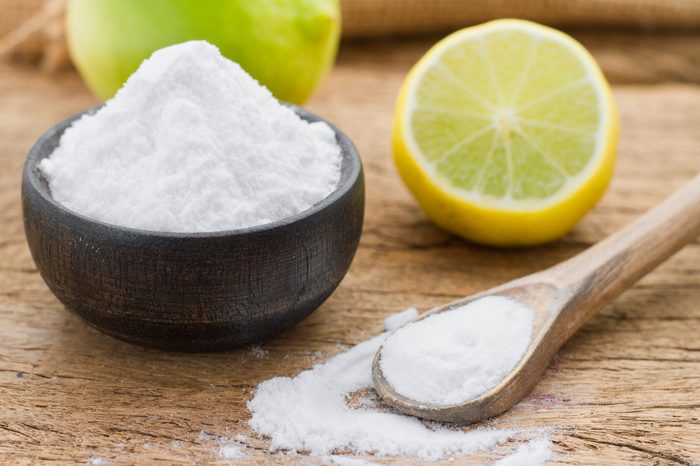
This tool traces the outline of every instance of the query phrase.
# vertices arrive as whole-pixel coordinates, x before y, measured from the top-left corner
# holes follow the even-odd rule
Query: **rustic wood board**
[[[249,435],[245,458],[238,464],[317,464],[320,460],[268,452],[266,442],[250,434],[245,403],[258,382],[279,375],[291,375],[380,331],[382,318],[409,305],[425,309],[557,263],[608,235],[657,202],[700,169],[700,34],[575,33],[593,51],[611,80],[622,114],[622,137],[615,180],[600,205],[566,238],[547,246],[517,251],[476,247],[439,230],[428,222],[400,182],[392,165],[389,146],[390,120],[396,93],[407,68],[430,46],[431,40],[344,44],[337,66],[308,108],[336,123],[354,139],[365,161],[367,187],[366,221],[361,246],[349,274],[331,299],[298,327],[263,345],[267,353],[259,356],[249,349],[213,354],[178,354],[149,350],[121,343],[94,330],[60,306],[36,272],[24,239],[20,209],[19,185],[22,162],[32,142],[54,122],[96,103],[74,74],[44,77],[29,70],[0,65],[0,389],[0,463],[82,462],[101,457],[116,463],[227,463],[219,457],[219,436]],[[696,242],[683,250],[590,321],[559,353],[532,394],[508,413],[489,423],[500,427],[550,427],[558,464],[700,464],[700,245]],[[513,451],[514,443],[455,463],[484,463]],[[383,459],[386,464],[407,464],[403,459]]]

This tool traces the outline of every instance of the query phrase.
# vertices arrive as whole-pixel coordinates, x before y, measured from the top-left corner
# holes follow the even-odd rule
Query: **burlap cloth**
[[[384,36],[403,36],[433,33],[444,33],[473,24],[496,18],[509,17],[523,18],[557,26],[580,26],[646,28],[683,28],[700,30],[700,0],[341,0],[343,17],[343,38],[362,38]],[[0,58],[10,57],[39,63],[43,69],[52,70],[69,64],[62,18],[66,0],[0,0]]]
[[[63,18],[66,0],[0,0],[0,59],[12,59],[29,62],[38,63],[42,70],[52,71],[70,66],[70,60],[67,48]]]
[[[493,19],[506,17],[528,19],[557,26],[580,26],[646,28],[697,28],[700,33],[700,0],[343,0],[343,36],[349,38],[448,32],[470,25]]]

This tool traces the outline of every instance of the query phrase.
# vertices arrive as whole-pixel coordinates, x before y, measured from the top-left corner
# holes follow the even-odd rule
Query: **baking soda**
[[[418,316],[418,312],[416,308],[408,308],[400,312],[395,313],[386,318],[383,323],[385,330],[391,332],[397,329],[402,325]]]
[[[474,428],[468,431],[455,430],[443,424],[425,421],[389,410],[377,402],[372,387],[371,366],[374,355],[389,333],[385,332],[293,377],[278,377],[261,383],[247,405],[251,413],[250,426],[257,433],[269,438],[271,450],[301,451],[316,456],[327,457],[342,450],[349,450],[357,454],[368,454],[378,456],[406,456],[431,461],[456,453],[466,454],[494,447],[523,431],[503,429]],[[399,325],[415,316],[415,310],[401,313],[403,322],[392,318],[392,325]]]
[[[494,466],[545,466],[552,457],[551,442],[548,438],[539,438],[520,445],[516,452],[494,463]]]
[[[333,130],[323,122],[308,123],[280,103],[237,64],[223,57],[217,48],[205,41],[191,41],[159,50],[146,60],[111,100],[95,114],[83,116],[65,131],[56,150],[39,164],[40,169],[47,180],[54,199],[68,208],[91,218],[117,225],[155,231],[182,232],[208,232],[257,226],[286,218],[306,210],[329,195],[337,185],[340,174],[341,153]]]
[[[219,456],[224,459],[236,459],[246,457],[241,447],[234,445],[226,445],[219,448]]]
[[[103,466],[108,465],[110,461],[108,459],[99,457],[91,457],[88,461],[90,465],[95,466]]]
[[[473,399],[495,387],[511,372],[522,358],[530,342],[534,318],[534,313],[532,309],[511,299],[495,296],[489,296],[471,302],[461,307],[435,314],[396,330],[382,345],[380,365],[384,377],[397,393],[421,403],[442,404],[455,404]]]
[[[358,458],[353,458],[337,455],[330,455],[322,458],[324,464],[328,464],[338,466],[376,466],[379,464]]]

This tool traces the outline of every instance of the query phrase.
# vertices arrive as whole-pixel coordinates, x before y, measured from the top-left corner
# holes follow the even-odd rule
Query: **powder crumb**
[[[340,177],[341,152],[332,129],[323,122],[309,123],[281,104],[237,64],[223,57],[216,47],[204,41],[191,41],[158,50],[140,66],[113,98],[94,114],[83,116],[64,132],[55,151],[39,164],[54,199],[68,208],[93,219],[116,225],[154,231],[181,232],[211,232],[257,226],[287,218],[308,209],[326,197],[335,189]]]
[[[374,354],[386,337],[385,333],[360,344],[294,377],[277,377],[259,384],[252,400],[247,403],[252,416],[248,423],[257,434],[269,437],[271,450],[285,450],[292,453],[304,450],[315,456],[327,456],[338,450],[349,450],[357,454],[370,454],[376,456],[409,456],[432,462],[452,453],[468,454],[493,447],[507,440],[519,431],[477,428],[466,431],[452,429],[446,425],[425,422],[413,417],[401,415],[383,408],[349,407],[346,400],[349,395],[372,387],[371,366]]]
[[[110,461],[108,459],[99,457],[91,457],[89,460],[89,464],[93,466],[103,466],[109,464]]]
[[[393,314],[388,317],[384,320],[384,329],[389,332],[392,332],[411,320],[417,317],[418,313],[417,309],[412,307],[399,312]]]
[[[266,357],[269,353],[269,351],[264,349],[259,345],[251,345],[249,349],[253,356],[259,359]]]
[[[543,466],[548,463],[552,456],[552,444],[548,437],[530,441],[519,446],[515,453],[503,458],[495,463],[494,466]]]
[[[219,448],[219,456],[224,459],[236,459],[244,457],[245,455],[241,447],[234,445],[226,445]]]
[[[217,442],[218,446],[218,454],[220,458],[227,459],[238,459],[246,456],[245,451],[247,447],[244,443],[249,438],[242,434],[236,434],[232,439],[228,437],[211,433],[204,431],[199,431],[198,440],[203,443]]]
[[[372,462],[359,458],[353,458],[345,456],[337,455],[329,455],[323,457],[322,460],[325,464],[328,464],[340,466],[370,466],[377,465],[377,463]]]
[[[490,296],[476,300],[457,308],[432,315],[398,329],[383,343],[380,362],[383,375],[397,393],[422,403],[451,404],[463,402],[477,397],[498,385],[503,379],[521,360],[530,342],[535,312],[525,305],[504,297]]]

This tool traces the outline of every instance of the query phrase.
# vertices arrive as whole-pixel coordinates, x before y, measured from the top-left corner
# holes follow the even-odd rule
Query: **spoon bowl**
[[[53,152],[66,128],[83,115],[98,110],[92,109],[61,122],[41,137],[31,150],[24,168],[22,184],[22,202],[26,237],[37,269],[51,290],[66,307],[83,317],[89,324],[117,338],[133,343],[170,350],[191,351],[223,350],[260,341],[293,326],[319,307],[333,292],[348,270],[358,245],[364,214],[364,182],[360,158],[350,139],[332,125],[342,156],[340,182],[331,194],[304,212],[276,222],[249,228],[208,233],[173,233],[148,231],[111,225],[79,214],[61,205],[52,198],[49,187],[38,168],[38,163]],[[291,108],[306,121],[322,121],[319,117],[296,107]]]
[[[622,230],[603,240],[582,253],[555,266],[427,312],[405,325],[409,325],[436,313],[449,312],[474,300],[488,296],[499,296],[511,299],[532,308],[535,316],[529,344],[521,360],[501,381],[497,386],[468,401],[455,404],[433,404],[419,402],[398,394],[384,376],[381,369],[382,347],[377,351],[373,362],[372,375],[375,389],[387,404],[410,415],[432,420],[465,423],[475,422],[503,413],[529,393],[538,381],[552,357],[583,323],[630,286],[700,234],[700,176],[697,176],[665,201]]]
[[[521,400],[534,386],[547,365],[553,354],[548,354],[547,336],[553,329],[550,321],[556,313],[543,297],[552,298],[557,292],[556,286],[550,283],[533,280],[530,284],[516,281],[488,290],[431,310],[419,316],[405,325],[409,325],[441,312],[449,312],[476,300],[489,296],[505,297],[526,305],[535,311],[530,343],[522,359],[510,373],[495,387],[476,398],[466,402],[448,405],[417,402],[396,392],[382,373],[380,361],[382,347],[378,350],[373,361],[372,374],[375,389],[386,403],[407,414],[422,418],[439,421],[470,423],[501,414],[512,406],[511,399]]]

